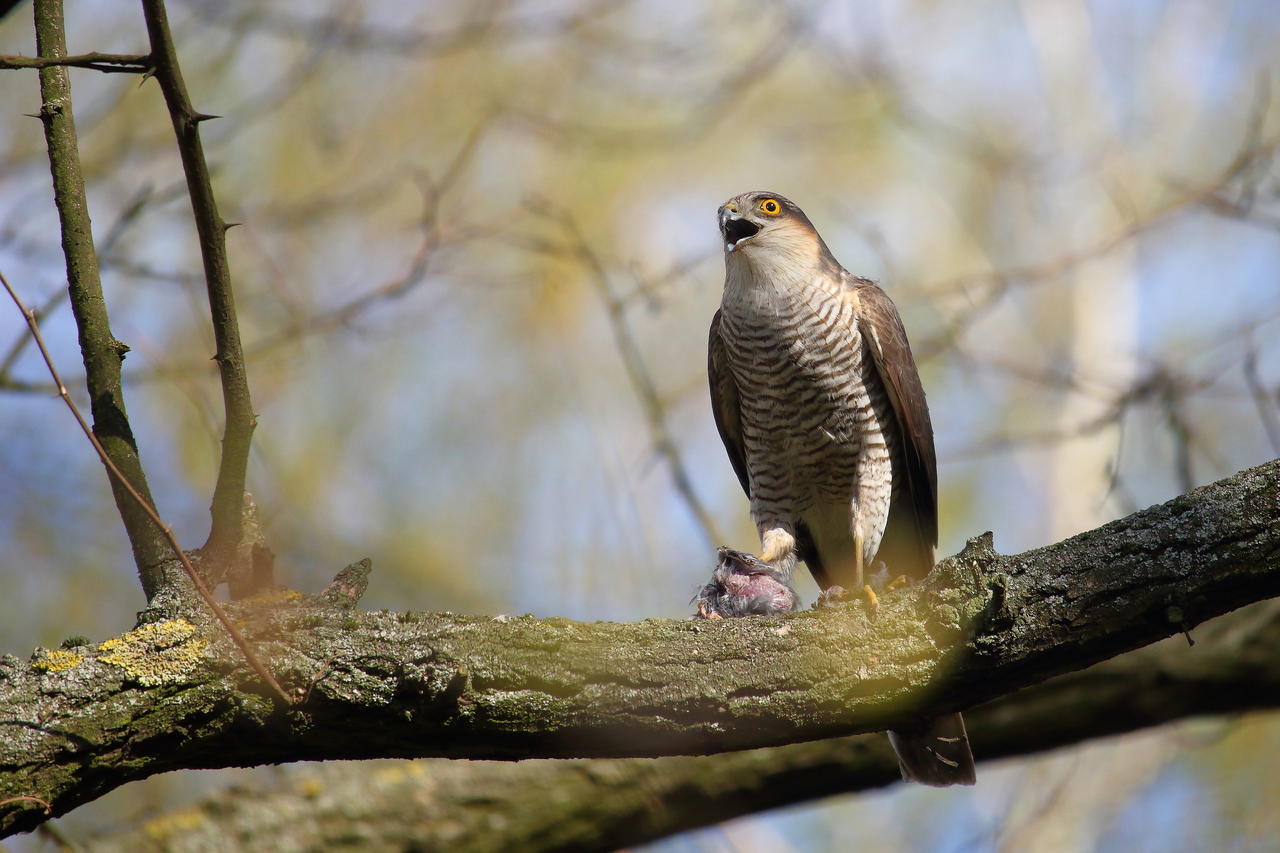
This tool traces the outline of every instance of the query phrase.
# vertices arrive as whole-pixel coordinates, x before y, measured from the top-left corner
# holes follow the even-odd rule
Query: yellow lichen
[[[427,769],[419,762],[398,762],[394,764],[389,764],[380,768],[373,773],[373,778],[376,782],[384,784],[392,784],[407,780],[411,778],[418,779],[427,775]]]
[[[303,594],[296,590],[285,588],[275,588],[260,592],[244,600],[246,604],[263,605],[276,604],[297,601],[303,598]]]
[[[306,798],[313,799],[319,796],[324,790],[324,786],[318,779],[309,777],[300,781],[297,786],[298,791]]]
[[[34,668],[50,673],[72,669],[80,664],[84,660],[83,655],[65,650],[59,649],[45,652],[43,656],[32,664]]]
[[[208,820],[207,816],[198,808],[187,808],[160,816],[145,823],[143,827],[144,833],[150,838],[157,841],[164,841],[171,837],[188,833],[198,828]]]
[[[104,641],[98,647],[100,661],[122,667],[130,678],[146,686],[179,682],[195,667],[208,642],[196,636],[197,628],[184,619],[175,619],[145,625],[121,636]]]

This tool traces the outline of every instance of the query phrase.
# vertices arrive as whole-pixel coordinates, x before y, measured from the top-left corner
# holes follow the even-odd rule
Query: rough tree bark
[[[0,797],[39,797],[59,815],[126,782],[167,770],[341,758],[412,757],[520,758],[648,756],[709,753],[778,745],[900,726],[921,714],[963,709],[1161,639],[1245,604],[1280,594],[1280,467],[1277,460],[1049,547],[1010,556],[997,555],[983,536],[940,565],[926,584],[886,595],[876,615],[857,604],[783,617],[703,622],[656,619],[634,624],[578,623],[569,620],[354,612],[321,600],[287,592],[253,600],[233,610],[281,680],[303,698],[293,709],[274,707],[221,630],[176,616],[99,644],[37,652],[32,662],[0,658]],[[30,829],[47,818],[44,809],[21,799],[0,812],[0,830]]]
[[[155,818],[139,827],[86,845],[93,853],[227,850],[272,853],[349,847],[365,851],[444,850],[466,853],[496,850],[608,852],[768,809],[898,782],[897,760],[883,735],[858,736],[702,757],[562,761],[482,762],[427,760],[410,764],[323,764],[264,790],[237,788]],[[1222,617],[1197,630],[1194,650],[1179,636],[999,699],[966,713],[968,728],[983,760],[1029,754],[1192,716],[1280,707],[1280,601],[1272,599]]]

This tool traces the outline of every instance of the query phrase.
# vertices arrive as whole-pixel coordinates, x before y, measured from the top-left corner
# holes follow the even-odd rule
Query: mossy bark
[[[652,620],[633,624],[579,623],[570,620],[350,611],[295,592],[251,600],[231,610],[279,679],[302,700],[291,709],[274,707],[217,625],[175,626],[143,635],[144,628],[102,645],[70,648],[83,662],[56,671],[10,657],[0,659],[0,797],[39,796],[60,814],[121,784],[165,770],[343,758],[414,757],[504,758],[623,757],[710,753],[779,745],[900,726],[920,715],[963,709],[1167,637],[1239,606],[1280,594],[1280,466],[1275,461],[1052,546],[1012,556],[999,556],[982,536],[937,568],[926,584],[886,594],[874,615],[860,603],[782,617],[712,621]],[[0,813],[0,830],[31,828],[46,817],[41,810],[17,804]],[[136,653],[122,666],[121,646]]]
[[[498,850],[545,851],[611,851],[768,809],[886,785],[899,780],[897,762],[884,736],[856,736],[700,757],[569,761],[477,762],[426,760],[414,763],[327,764],[308,769],[267,790],[237,788],[152,819],[140,827],[86,845],[94,853],[221,850],[270,853],[355,847],[364,851],[443,850],[464,853]],[[1268,601],[1225,616],[1198,630],[1194,650],[1179,636],[996,700],[966,713],[970,733],[982,760],[1029,754],[1192,716],[1280,707],[1280,601]]]

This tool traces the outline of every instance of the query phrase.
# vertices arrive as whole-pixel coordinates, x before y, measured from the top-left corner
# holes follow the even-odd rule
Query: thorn
[[[222,116],[213,114],[199,113],[193,113],[192,119],[194,122],[199,123],[210,120],[222,118]]]
[[[1193,647],[1196,644],[1190,633],[1188,629],[1183,629],[1182,633],[1187,641],[1189,647]]]
[[[223,222],[222,227],[224,233],[232,228],[242,225],[242,223],[238,222]]]

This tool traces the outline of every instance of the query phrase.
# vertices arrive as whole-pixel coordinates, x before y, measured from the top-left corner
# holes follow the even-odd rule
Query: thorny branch
[[[121,379],[121,363],[128,347],[113,336],[101,283],[80,160],[68,72],[65,66],[51,65],[40,69],[41,112],[61,233],[71,305],[77,327],[93,421],[93,432],[110,461],[124,474],[123,480],[111,479],[112,494],[128,535],[144,592],[150,601],[163,586],[162,562],[169,557],[167,546],[121,483],[129,482],[151,506],[153,502],[126,412]],[[35,0],[34,11],[38,53],[47,60],[66,57],[65,30],[61,0]]]
[[[154,63],[154,76],[160,84],[170,115],[186,176],[201,249],[217,351],[215,356],[221,377],[225,416],[221,459],[211,507],[212,521],[210,534],[204,550],[215,560],[228,560],[241,542],[243,522],[242,511],[251,440],[256,421],[249,389],[231,281],[225,234],[229,226],[219,214],[200,137],[199,123],[215,117],[197,112],[193,107],[182,76],[163,0],[142,0]]]

